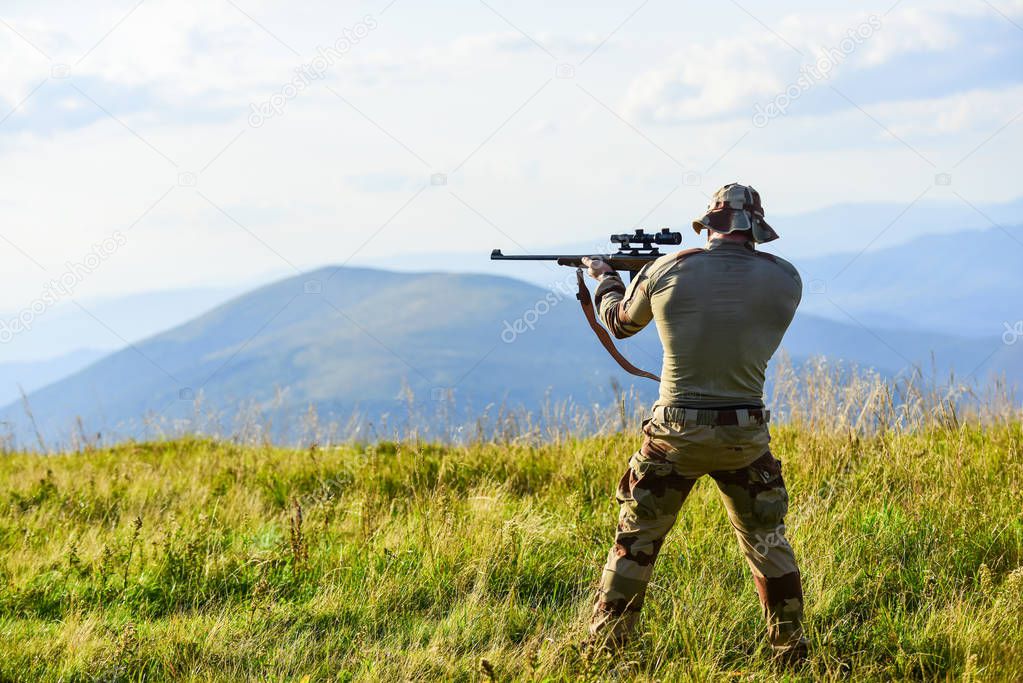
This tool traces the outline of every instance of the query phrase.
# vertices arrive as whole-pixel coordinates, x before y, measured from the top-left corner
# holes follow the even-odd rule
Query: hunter
[[[643,427],[644,439],[617,486],[620,513],[615,540],[602,573],[590,625],[590,645],[610,648],[622,646],[635,628],[658,553],[688,494],[701,476],[708,475],[715,481],[742,551],[750,566],[766,622],[768,640],[776,656],[786,662],[801,662],[808,654],[802,628],[803,598],[800,573],[783,525],[789,502],[780,462],[770,453],[769,414],[763,400],[766,367],[793,318],[803,292],[800,276],[789,262],[755,248],[779,237],[765,220],[759,193],[751,187],[732,183],[717,190],[705,215],[693,222],[695,232],[708,231],[706,246],[666,255],[646,265],[627,286],[608,265],[595,256],[584,260],[589,275],[599,281],[594,301],[603,325],[617,338],[633,336],[653,320],[664,350],[659,397]]]

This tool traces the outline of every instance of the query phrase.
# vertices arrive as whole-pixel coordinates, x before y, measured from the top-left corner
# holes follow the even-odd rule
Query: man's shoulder
[[[798,271],[793,264],[777,255],[757,250],[753,252],[757,257],[765,261],[773,264],[798,281],[801,281]]]
[[[667,254],[666,254],[651,262],[648,268],[647,274],[652,278],[661,275],[677,265],[699,254],[707,253],[704,248],[691,248]]]
[[[683,263],[689,262],[694,257],[699,258],[700,254],[706,253],[706,249],[698,248],[692,248],[666,254],[646,264],[637,279],[641,279],[647,292],[652,293],[656,290],[658,285],[668,273],[676,273]]]

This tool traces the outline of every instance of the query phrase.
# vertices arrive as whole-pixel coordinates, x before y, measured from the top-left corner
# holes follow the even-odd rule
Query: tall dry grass
[[[318,433],[300,448],[275,448],[262,433],[244,438],[179,437],[107,447],[93,443],[62,453],[7,452],[0,462],[0,680],[456,680],[777,680],[780,675],[765,654],[757,598],[712,484],[699,483],[661,553],[639,640],[616,659],[587,658],[578,651],[594,584],[615,527],[614,485],[638,441],[635,425],[643,409],[623,394],[613,405],[577,412],[553,405],[543,417],[493,412],[484,428],[467,438],[433,439],[422,433],[333,441]],[[792,502],[786,525],[804,571],[812,660],[791,680],[1018,680],[1023,649],[1023,424],[1006,391],[995,402],[909,377],[900,386],[822,364],[775,386],[782,419],[772,426],[772,451],[783,461]]]

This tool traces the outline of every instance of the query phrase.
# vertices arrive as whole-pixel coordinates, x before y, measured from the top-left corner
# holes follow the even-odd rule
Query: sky
[[[555,2],[487,0],[316,2],[100,0],[91,3],[6,1],[0,18],[0,311],[56,306],[68,300],[253,281],[270,272],[286,275],[326,264],[370,264],[432,252],[488,252],[492,248],[595,241],[632,226],[687,228],[717,186],[738,180],[758,187],[770,219],[849,202],[892,202],[896,207],[939,198],[982,209],[1020,197],[1018,163],[1023,154],[1023,0],[827,2]]]

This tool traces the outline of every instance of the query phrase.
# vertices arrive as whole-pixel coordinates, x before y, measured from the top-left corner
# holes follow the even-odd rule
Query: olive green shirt
[[[617,275],[605,276],[596,290],[597,309],[604,324],[618,339],[631,336],[654,320],[664,351],[658,405],[710,408],[732,406],[762,406],[766,367],[791,322],[802,296],[802,282],[793,265],[776,256],[755,251],[751,243],[715,240],[697,253],[668,254],[642,268],[627,288]]]

